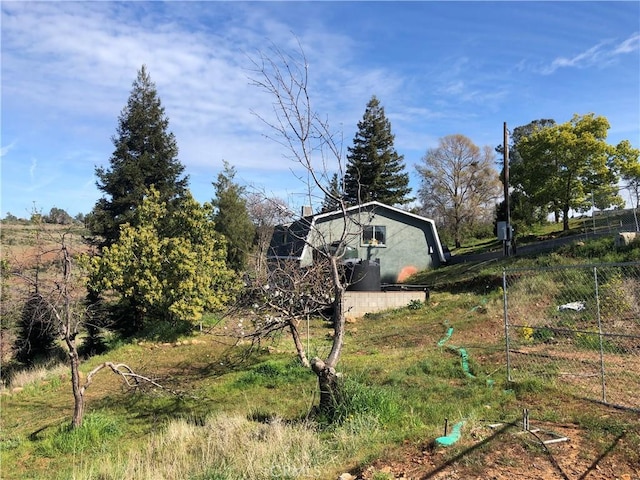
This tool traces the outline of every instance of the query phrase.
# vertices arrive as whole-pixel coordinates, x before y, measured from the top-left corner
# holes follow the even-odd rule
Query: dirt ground
[[[585,431],[574,425],[541,424],[532,422],[530,426],[531,433],[518,426],[483,427],[467,433],[472,439],[452,451],[446,449],[455,447],[437,447],[432,444],[417,447],[407,445],[388,459],[379,460],[363,471],[354,473],[352,478],[361,480],[388,479],[421,480],[425,479],[446,480],[478,479],[497,480],[535,479],[550,480],[640,480],[640,464],[626,456],[623,452],[629,448],[625,443],[629,433],[625,432],[605,441],[601,439],[590,439]]]

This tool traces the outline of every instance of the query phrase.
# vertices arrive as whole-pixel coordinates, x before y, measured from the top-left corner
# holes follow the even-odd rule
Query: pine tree
[[[236,172],[234,167],[229,165],[225,160],[223,172],[218,175],[217,181],[213,183],[215,190],[216,198],[212,201],[215,211],[213,218],[215,225],[215,230],[223,235],[227,240],[227,263],[233,270],[242,271],[246,267],[248,255],[253,244],[255,233],[255,227],[250,218],[244,196],[244,188],[238,184],[234,182]]]
[[[346,173],[345,178],[345,198],[348,204],[353,205],[375,200],[390,205],[404,204],[409,202],[413,199],[407,197],[411,192],[408,175],[404,170],[403,157],[396,152],[393,145],[395,136],[391,132],[391,126],[378,99],[374,95],[367,105],[363,118],[358,124],[358,131],[353,141],[353,147],[348,148]]]
[[[327,188],[327,192],[325,193],[325,197],[322,204],[320,213],[324,213],[334,211],[340,209],[341,200],[343,196],[341,192],[338,176],[336,173],[334,173]]]
[[[160,194],[162,200],[170,203],[184,195],[188,184],[188,177],[183,177],[184,167],[177,158],[178,149],[174,134],[168,131],[168,120],[154,85],[144,65],[139,71],[133,85],[129,99],[119,118],[117,133],[112,139],[115,149],[109,161],[111,166],[107,169],[100,167],[96,167],[97,187],[106,195],[96,203],[87,223],[93,234],[103,237],[102,246],[112,245],[119,237],[120,226],[127,222],[134,222],[134,212],[141,205],[145,191],[153,185]]]
[[[47,360],[53,358],[59,354],[57,333],[52,325],[51,318],[51,313],[44,298],[37,290],[30,293],[23,307],[22,314],[17,326],[17,338],[15,343],[16,359],[25,365],[31,366],[37,361]]]

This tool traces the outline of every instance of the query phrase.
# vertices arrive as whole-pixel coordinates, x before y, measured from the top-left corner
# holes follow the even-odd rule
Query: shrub
[[[19,322],[16,343],[16,360],[31,367],[39,361],[44,361],[61,356],[61,351],[57,345],[56,330],[51,320],[52,314],[50,307],[40,294],[34,293],[25,302]]]

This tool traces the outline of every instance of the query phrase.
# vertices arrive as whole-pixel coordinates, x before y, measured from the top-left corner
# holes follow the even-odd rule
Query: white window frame
[[[386,247],[386,226],[382,225],[365,225],[362,230],[361,241],[361,246]],[[365,239],[365,235],[367,232],[371,232],[371,236]]]

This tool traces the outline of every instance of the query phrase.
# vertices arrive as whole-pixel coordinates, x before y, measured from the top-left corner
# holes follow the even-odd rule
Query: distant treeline
[[[73,217],[72,217],[63,209],[52,207],[47,215],[40,212],[35,211],[31,214],[29,219],[17,217],[8,211],[5,217],[1,221],[4,223],[20,223],[24,224],[45,222],[44,223],[63,225],[80,224],[84,224],[85,216],[82,212]]]

